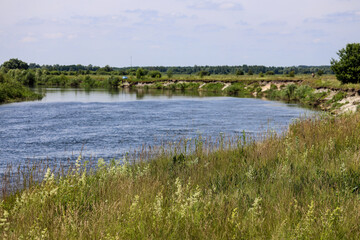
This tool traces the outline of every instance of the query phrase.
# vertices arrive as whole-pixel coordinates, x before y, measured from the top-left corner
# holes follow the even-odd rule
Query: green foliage
[[[253,71],[250,69],[247,74],[250,76],[253,75]]]
[[[244,75],[244,71],[240,69],[237,69],[235,74],[238,76],[243,75]]]
[[[293,70],[289,72],[288,77],[295,77],[295,71]]]
[[[121,82],[120,78],[112,75],[107,79],[107,86],[113,88],[118,88],[120,83],[121,83]]]
[[[346,47],[338,51],[339,60],[331,59],[331,68],[334,72],[338,80],[342,82],[343,83],[359,83],[360,81],[360,43],[354,43],[350,44],[347,44]]]
[[[161,75],[160,71],[151,71],[147,74],[152,78],[161,78],[162,75]]]
[[[172,78],[173,76],[173,70],[172,69],[168,69],[167,72],[167,74],[168,78]]]
[[[274,75],[275,74],[274,71],[268,71],[267,70],[266,75]]]
[[[210,76],[210,73],[208,71],[202,70],[198,72],[198,76],[199,74],[200,78],[203,78],[205,76]]]
[[[68,82],[67,86],[68,85],[71,87],[79,87],[81,83],[81,81],[82,81],[80,77],[75,77],[77,78],[73,78]]]
[[[200,85],[200,83],[189,82],[189,83],[184,82],[182,83],[177,83],[171,84],[167,86],[164,86],[165,89],[178,90],[198,90]]]
[[[260,72],[259,75],[259,77],[262,77],[260,78],[264,77],[264,73],[262,72]]]
[[[102,69],[106,72],[110,72],[114,70],[108,65],[107,65]]]
[[[249,90],[245,88],[245,84],[243,83],[233,83],[228,87],[224,90],[229,94],[231,95],[244,96],[251,96],[251,92]]]
[[[83,81],[83,86],[86,88],[91,88],[95,86],[95,80],[89,76],[85,76],[84,80]]]
[[[138,79],[142,79],[145,75],[146,77],[147,72],[148,71],[146,71],[142,68],[140,68],[136,70],[136,78]]]
[[[320,69],[320,70],[317,71],[317,74],[318,76],[322,76],[324,73],[324,71]]]
[[[224,86],[222,83],[208,83],[206,84],[201,88],[207,91],[216,92],[220,92],[221,90]]]
[[[332,103],[334,103],[340,101],[346,97],[348,95],[344,92],[340,91],[334,95],[330,101]]]
[[[25,70],[29,68],[29,65],[26,63],[16,58],[14,60],[14,58],[7,61],[2,64],[2,67],[9,69],[21,69]]]
[[[35,74],[31,71],[28,71],[25,76],[23,83],[25,85],[30,86],[34,86],[36,82]]]
[[[2,103],[19,101],[36,100],[41,99],[43,96],[39,94],[35,93],[28,88],[23,85],[19,82],[14,79],[11,78],[0,73],[0,104]]]

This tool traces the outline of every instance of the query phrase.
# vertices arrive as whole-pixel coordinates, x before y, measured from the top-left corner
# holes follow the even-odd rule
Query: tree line
[[[234,74],[238,75],[249,74],[258,74],[262,73],[271,75],[276,74],[288,74],[293,71],[296,74],[308,74],[320,72],[322,74],[333,74],[331,67],[326,65],[320,66],[309,66],[303,65],[286,67],[282,66],[245,65],[227,66],[229,65],[217,66],[162,66],[148,66],[142,67],[138,66],[132,67],[111,67],[108,65],[102,67],[90,65],[85,66],[80,64],[74,65],[61,65],[57,64],[53,65],[41,65],[34,63],[29,64],[17,59],[11,59],[2,64],[2,67],[9,69],[40,69],[49,71],[54,75],[60,75],[60,72],[69,72],[68,75],[83,74],[81,75],[90,74],[103,74],[132,75],[136,75],[136,71],[140,68],[149,72],[153,71],[157,71],[161,73],[166,73],[170,71],[174,74],[198,74],[202,71],[212,75],[223,74]]]

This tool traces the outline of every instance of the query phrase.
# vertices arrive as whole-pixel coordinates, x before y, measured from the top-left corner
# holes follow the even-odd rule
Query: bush
[[[83,82],[84,86],[84,87],[89,88],[93,87],[95,84],[95,80],[90,77],[91,76],[86,76]]]
[[[173,72],[170,68],[167,72],[168,79],[169,77],[170,79],[173,75]]]
[[[236,70],[236,75],[239,76],[240,75],[244,75],[244,71],[239,69]]]
[[[142,79],[145,75],[146,77],[147,71],[142,68],[138,68],[140,69],[137,69],[136,74],[136,78],[138,79]]]
[[[318,76],[322,76],[324,73],[324,71],[322,70],[318,70],[317,74]]]
[[[201,78],[205,76],[210,76],[210,73],[208,71],[202,70],[197,74],[201,77]]]
[[[294,71],[290,71],[290,74],[289,72],[288,77],[295,77],[295,72]]]
[[[120,82],[120,81],[119,77],[116,77],[112,75],[113,76],[110,76],[107,80],[107,84],[108,86],[113,88],[117,88]]]
[[[307,85],[303,85],[299,86],[296,90],[295,88],[294,94],[296,99],[300,99],[298,100],[304,99],[314,91],[314,89]]]
[[[351,43],[353,44],[348,44],[347,43],[346,48],[341,49],[337,54],[339,56],[339,60],[331,59],[331,68],[334,72],[338,80],[342,82],[343,83],[358,83],[360,80],[360,43]]]
[[[160,71],[150,71],[149,74],[150,77],[153,78],[161,78],[162,75],[161,75]]]

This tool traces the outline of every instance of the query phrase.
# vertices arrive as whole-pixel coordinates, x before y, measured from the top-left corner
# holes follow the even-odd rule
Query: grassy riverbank
[[[4,103],[15,102],[23,101],[40,100],[43,96],[32,91],[30,89],[19,82],[11,80],[5,80],[2,82],[0,82],[0,104]]]
[[[179,145],[158,149],[150,161],[142,161],[135,164],[122,164],[119,160],[106,165],[101,159],[96,172],[84,171],[86,162],[79,158],[73,171],[58,179],[48,172],[41,185],[32,187],[16,195],[6,197],[0,204],[0,231],[3,238],[16,239],[170,239],[357,239],[359,234],[360,204],[359,192],[360,182],[359,154],[360,138],[360,113],[335,117],[325,116],[316,119],[300,121],[291,125],[286,136],[278,136],[270,132],[264,141],[254,142],[244,137],[234,140],[232,145],[220,138],[218,147],[210,146],[200,139],[192,140],[185,140]],[[196,148],[192,154],[185,149],[190,143]]]

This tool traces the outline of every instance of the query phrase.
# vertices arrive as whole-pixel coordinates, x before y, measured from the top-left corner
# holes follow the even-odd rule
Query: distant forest
[[[57,65],[59,64],[51,65],[41,65],[33,63],[29,63],[29,69],[45,69],[51,71],[60,71],[79,72],[83,74],[92,72],[96,72],[109,73],[116,70],[118,74],[122,75],[126,75],[130,73],[135,72],[138,68],[142,68],[149,71],[160,71],[161,73],[165,73],[171,70],[173,74],[196,74],[201,71],[205,71],[212,75],[215,74],[245,74],[250,72],[254,74],[264,73],[279,74],[289,74],[292,70],[296,74],[309,74],[314,73],[321,72],[325,74],[334,74],[328,65],[320,66],[308,66],[304,65],[287,67],[281,67],[256,65],[220,66],[158,66],[136,67],[138,66],[130,67],[112,67],[108,66],[102,67],[90,65],[86,66],[80,65]]]

